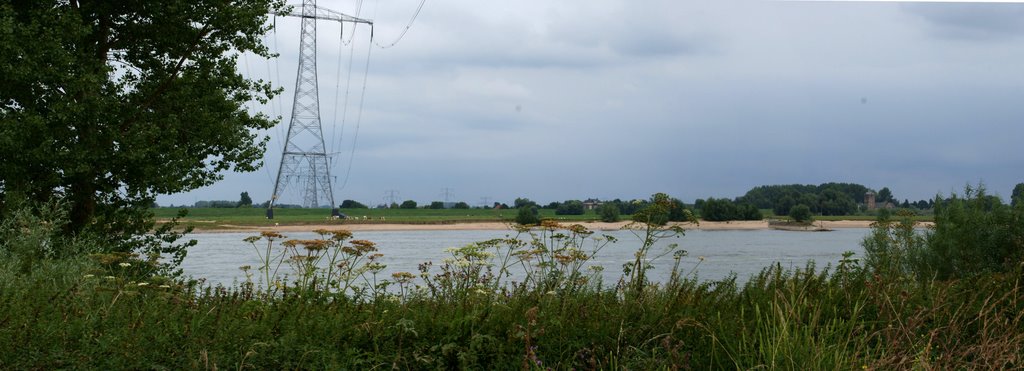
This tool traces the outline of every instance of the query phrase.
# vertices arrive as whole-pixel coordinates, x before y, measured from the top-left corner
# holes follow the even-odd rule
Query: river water
[[[814,261],[820,269],[830,262],[834,266],[846,251],[853,251],[859,259],[863,250],[860,243],[870,230],[859,228],[844,228],[829,232],[796,232],[771,230],[687,231],[684,237],[660,241],[651,251],[653,256],[671,242],[688,252],[681,265],[687,274],[695,274],[700,280],[718,280],[734,272],[741,283],[765,267],[777,262],[784,267],[802,267],[809,261]],[[391,273],[405,271],[417,274],[418,263],[433,261],[435,274],[443,259],[452,257],[443,250],[448,247],[459,247],[475,242],[505,237],[510,231],[471,231],[372,231],[356,232],[353,238],[374,241],[383,257],[380,261],[388,266],[382,273],[382,277],[390,279]],[[186,274],[198,278],[205,278],[208,283],[228,286],[246,279],[239,267],[245,265],[256,267],[261,264],[252,246],[242,240],[255,232],[194,234],[189,237],[198,240],[198,245],[191,248],[182,266]],[[628,231],[595,232],[594,237],[604,234],[616,237],[618,242],[604,247],[591,263],[604,266],[603,278],[606,283],[615,283],[622,274],[622,264],[632,260],[641,240]],[[668,278],[673,260],[670,255],[654,262],[655,268],[650,273],[651,280],[662,281]],[[286,238],[311,239],[318,237],[312,233],[289,233]],[[586,243],[585,250],[592,245]]]

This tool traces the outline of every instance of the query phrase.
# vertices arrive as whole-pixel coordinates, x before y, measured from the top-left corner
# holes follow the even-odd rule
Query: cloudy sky
[[[339,46],[338,25],[321,24],[319,58],[321,109],[328,148],[334,153],[335,198],[381,204],[387,190],[399,191],[399,198],[426,202],[442,199],[442,188],[451,189],[453,199],[479,204],[484,197],[506,203],[523,196],[542,202],[579,198],[644,198],[663,191],[691,203],[695,198],[740,196],[755,185],[854,181],[876,189],[888,186],[898,198],[924,199],[980,181],[1005,198],[1024,178],[1024,26],[1024,4],[733,1],[713,0],[573,0],[469,1],[428,1],[406,36],[393,48],[368,47],[367,28],[358,30],[350,46]],[[297,62],[298,19],[277,18],[278,33],[265,39],[282,57],[275,62],[243,57],[239,69],[252,76],[270,79],[286,89],[280,100],[258,110],[285,117],[271,135],[264,168],[255,173],[229,173],[216,185],[181,194],[160,196],[159,204],[185,204],[212,199],[236,200],[246,190],[257,203],[269,199],[288,122]],[[364,1],[358,15],[376,20],[375,42],[388,46],[406,25],[419,0]],[[319,5],[354,15],[357,4],[352,1],[321,1]],[[281,202],[302,203],[294,185]],[[367,80],[362,111],[358,102],[364,75]],[[369,73],[363,75],[369,49]]]

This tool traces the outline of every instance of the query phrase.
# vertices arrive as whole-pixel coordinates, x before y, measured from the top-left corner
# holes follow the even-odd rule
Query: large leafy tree
[[[890,189],[884,186],[878,193],[876,199],[877,202],[885,203],[886,202],[894,202],[894,197]]]
[[[147,209],[157,195],[191,190],[218,181],[224,171],[251,171],[259,167],[266,140],[255,133],[276,123],[265,115],[246,112],[245,103],[253,100],[265,102],[277,93],[269,83],[247,79],[236,70],[236,57],[244,51],[270,57],[260,38],[267,30],[267,12],[284,8],[280,0],[64,1],[17,1],[0,3],[0,159],[0,217],[10,212],[15,203],[59,200],[70,207],[65,233],[75,235],[87,230],[122,241],[152,229],[152,216]]]
[[[1018,183],[1014,188],[1011,195],[1011,205],[1016,206],[1019,204],[1024,204],[1024,183]]]

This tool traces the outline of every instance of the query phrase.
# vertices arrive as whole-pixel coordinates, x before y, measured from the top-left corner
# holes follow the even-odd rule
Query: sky
[[[387,190],[396,190],[398,200],[411,199],[421,203],[444,199],[443,190],[448,188],[450,201],[510,203],[519,196],[543,203],[573,199],[636,199],[661,191],[690,203],[697,198],[741,196],[752,187],[771,184],[859,183],[876,190],[887,186],[898,199],[925,200],[983,182],[990,192],[1006,198],[1024,177],[1024,35],[1024,4],[740,1],[726,0],[427,1],[406,35],[390,49],[369,45],[368,28],[358,28],[348,46],[342,45],[337,24],[321,23],[318,34],[319,89],[325,140],[332,155],[335,203],[349,198],[372,206],[384,202]],[[241,73],[282,86],[285,92],[267,106],[251,105],[250,109],[283,118],[270,135],[264,167],[253,173],[225,173],[222,182],[188,192],[157,197],[159,205],[191,204],[199,200],[237,200],[244,190],[258,203],[270,198],[290,113],[298,55],[299,19],[280,17],[265,42],[282,56],[273,62],[243,55],[238,61]],[[419,3],[415,0],[367,1],[350,1],[319,1],[320,6],[374,20],[374,43],[389,46],[405,28]],[[281,203],[302,203],[295,185],[281,195]]]

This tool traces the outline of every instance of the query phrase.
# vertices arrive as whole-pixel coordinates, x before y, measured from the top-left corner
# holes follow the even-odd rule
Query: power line
[[[389,48],[395,46],[406,34],[409,30],[420,13],[424,5],[426,0],[421,0],[419,5],[407,24],[395,40],[386,46],[378,43],[373,43],[383,49]]]
[[[370,56],[372,49],[372,26],[371,29],[371,42],[368,48],[365,68],[364,69],[364,76],[361,90],[359,103],[357,112],[356,125],[355,131],[353,135],[353,141],[344,180],[339,190],[345,188],[349,179],[356,147],[358,137],[365,98],[365,94],[368,76],[368,72],[370,61]]]

